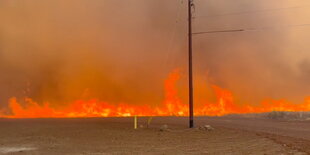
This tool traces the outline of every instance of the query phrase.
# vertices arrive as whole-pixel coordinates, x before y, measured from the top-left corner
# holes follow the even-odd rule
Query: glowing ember
[[[180,71],[174,70],[165,82],[165,99],[161,106],[157,107],[132,105],[123,103],[118,104],[114,104],[103,102],[96,100],[82,101],[84,100],[77,100],[68,106],[60,108],[52,108],[49,103],[39,104],[29,98],[24,98],[24,104],[18,103],[16,98],[11,98],[9,102],[9,109],[12,114],[6,114],[0,111],[0,117],[13,118],[61,118],[65,117],[69,118],[76,117],[125,117],[137,115],[140,116],[184,116],[188,115],[188,105],[182,102],[178,95],[176,84],[180,78]],[[229,91],[214,85],[212,86],[217,98],[217,103],[208,103],[200,107],[195,107],[195,115],[223,116],[229,114],[258,113],[276,111],[310,111],[310,97],[307,98],[303,104],[294,104],[284,100],[266,100],[257,106],[245,105],[239,105],[234,102],[233,94]]]

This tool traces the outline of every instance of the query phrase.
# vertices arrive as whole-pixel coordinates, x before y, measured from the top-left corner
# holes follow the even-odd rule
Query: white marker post
[[[137,116],[134,116],[134,129],[137,129],[137,124],[138,126],[137,120]]]

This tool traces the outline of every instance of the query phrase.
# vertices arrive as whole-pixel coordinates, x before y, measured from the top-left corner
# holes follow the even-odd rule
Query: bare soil
[[[146,128],[147,118],[139,118],[139,124],[144,126],[136,130],[133,129],[133,118],[101,118],[79,119],[0,119],[0,154],[94,154],[307,154],[310,147],[309,122],[285,122],[260,119],[229,117],[216,118],[202,117],[196,118],[196,126],[208,124],[216,128],[212,131],[187,128],[187,118],[177,117],[155,117],[152,122],[149,128]],[[160,127],[165,124],[169,125],[169,130],[165,131],[160,131]]]

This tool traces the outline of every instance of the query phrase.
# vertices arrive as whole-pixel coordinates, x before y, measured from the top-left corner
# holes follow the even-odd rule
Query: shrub
[[[278,111],[274,111],[269,113],[268,113],[267,117],[271,119],[284,119],[286,115],[286,114],[287,113]]]

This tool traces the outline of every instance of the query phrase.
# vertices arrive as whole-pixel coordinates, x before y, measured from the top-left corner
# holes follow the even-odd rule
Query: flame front
[[[16,98],[11,98],[9,102],[9,110],[5,109],[1,111],[10,111],[10,115],[0,111],[0,117],[11,118],[64,118],[87,117],[127,117],[136,115],[139,116],[188,116],[188,104],[182,102],[182,101],[178,96],[178,92],[176,88],[176,84],[180,78],[180,70],[174,70],[165,82],[165,98],[162,104],[158,107],[154,107],[146,105],[142,106],[123,103],[117,104],[113,104],[96,100],[97,99],[86,101],[82,100],[78,100],[65,107],[59,108],[54,108],[48,103],[40,104],[29,98],[25,98],[22,104],[18,102]],[[263,101],[259,106],[243,105],[235,104],[233,94],[229,91],[214,85],[213,84],[212,88],[216,95],[217,101],[214,103],[206,103],[203,105],[195,108],[195,115],[221,116],[229,114],[261,113],[275,111],[310,111],[310,97],[306,98],[305,102],[301,104],[294,104],[284,100],[269,100]]]

